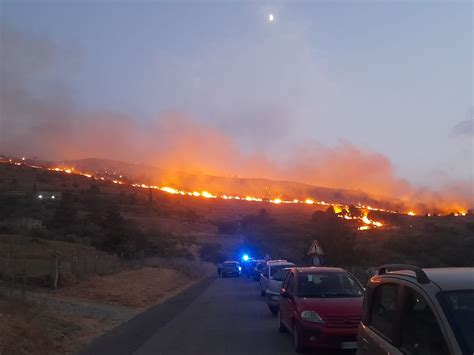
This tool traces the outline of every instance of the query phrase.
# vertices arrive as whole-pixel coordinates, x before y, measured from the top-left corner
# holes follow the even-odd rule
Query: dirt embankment
[[[74,353],[94,338],[131,318],[137,314],[174,296],[202,278],[210,275],[214,270],[212,266],[206,263],[177,260],[156,259],[149,262],[150,266],[135,270],[125,270],[116,274],[104,276],[97,276],[75,285],[48,292],[28,292],[25,300],[10,300],[0,297],[0,354],[67,354]]]

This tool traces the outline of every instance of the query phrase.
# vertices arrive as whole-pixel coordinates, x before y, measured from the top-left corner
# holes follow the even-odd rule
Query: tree
[[[336,216],[336,214],[335,210],[333,206],[329,206],[326,210],[326,214],[329,216]]]
[[[349,215],[354,218],[361,218],[363,215],[363,211],[362,211],[353,205],[350,205],[349,208]]]
[[[222,246],[220,244],[216,243],[204,243],[199,250],[199,254],[202,260],[217,263],[224,261],[225,257],[220,251]]]
[[[328,263],[334,265],[350,265],[355,259],[355,242],[356,234],[348,226],[345,220],[337,217],[335,213],[333,213],[334,209],[330,207],[325,212],[321,211],[316,211],[313,215],[312,220],[313,224],[313,234],[310,238],[318,240],[325,253]]]
[[[72,195],[65,193],[62,198],[61,202],[55,211],[52,219],[49,225],[50,227],[60,229],[67,229],[75,223],[77,219],[77,209],[74,203]]]
[[[116,205],[111,205],[107,210],[103,224],[105,238],[102,243],[101,248],[108,251],[122,254],[126,257],[131,256],[136,252],[140,250],[144,250],[148,248],[148,241],[146,237],[138,227],[136,224],[131,221],[124,218]]]

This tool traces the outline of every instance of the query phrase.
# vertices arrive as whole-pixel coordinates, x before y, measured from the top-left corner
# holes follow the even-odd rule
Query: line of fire
[[[418,216],[414,211],[399,212],[359,203],[352,206],[347,204],[336,201],[323,201],[313,197],[287,199],[281,197],[255,196],[243,195],[243,196],[212,192],[205,189],[189,191],[176,187],[152,185],[130,179],[121,173],[105,171],[101,172],[81,171],[73,167],[69,167],[61,165],[53,165],[39,162],[25,158],[5,157],[0,157],[0,163],[5,164],[10,164],[37,169],[42,169],[54,172],[79,175],[87,178],[141,189],[158,190],[164,193],[174,195],[193,198],[231,200],[253,203],[268,203],[278,205],[294,205],[321,206],[332,210],[340,218],[357,221],[359,231],[382,228],[392,228],[387,223],[375,220],[369,217],[369,213],[373,211],[391,214],[398,214],[410,216]],[[449,215],[457,217],[467,216],[468,211],[463,210],[452,211]],[[426,213],[425,216],[432,217],[433,213]]]

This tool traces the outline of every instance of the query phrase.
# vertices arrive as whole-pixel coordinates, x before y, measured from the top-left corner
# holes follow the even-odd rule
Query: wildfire
[[[324,201],[318,201],[312,198],[286,200],[280,197],[269,198],[250,196],[234,196],[223,194],[217,194],[207,190],[197,191],[188,191],[182,190],[168,186],[158,186],[141,183],[136,182],[132,183],[122,180],[122,176],[115,172],[110,173],[105,170],[106,176],[99,176],[98,172],[94,175],[89,172],[81,172],[72,167],[45,167],[28,164],[24,157],[17,161],[0,157],[0,163],[22,165],[37,169],[46,169],[50,171],[79,175],[92,179],[107,181],[121,185],[128,185],[136,188],[149,189],[155,189],[170,194],[199,198],[231,200],[237,200],[251,202],[266,202],[274,204],[300,204],[309,205],[332,206],[338,217],[348,220],[357,220],[364,224],[357,229],[363,231],[375,228],[380,228],[384,226],[382,222],[376,221],[369,219],[368,214],[371,211],[377,211],[389,213],[400,213],[398,212],[370,206],[358,203],[355,207],[361,211],[361,216],[351,216],[349,212],[349,206],[339,203],[332,203]],[[451,214],[455,216],[467,216],[467,211],[461,210]],[[408,211],[405,215],[412,216],[416,216],[415,211]],[[428,216],[433,216],[429,213]]]

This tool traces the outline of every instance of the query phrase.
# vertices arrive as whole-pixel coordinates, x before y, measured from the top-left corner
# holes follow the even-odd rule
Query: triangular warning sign
[[[317,241],[318,240],[314,240],[311,246],[308,251],[308,255],[324,255],[324,252],[322,248]]]

